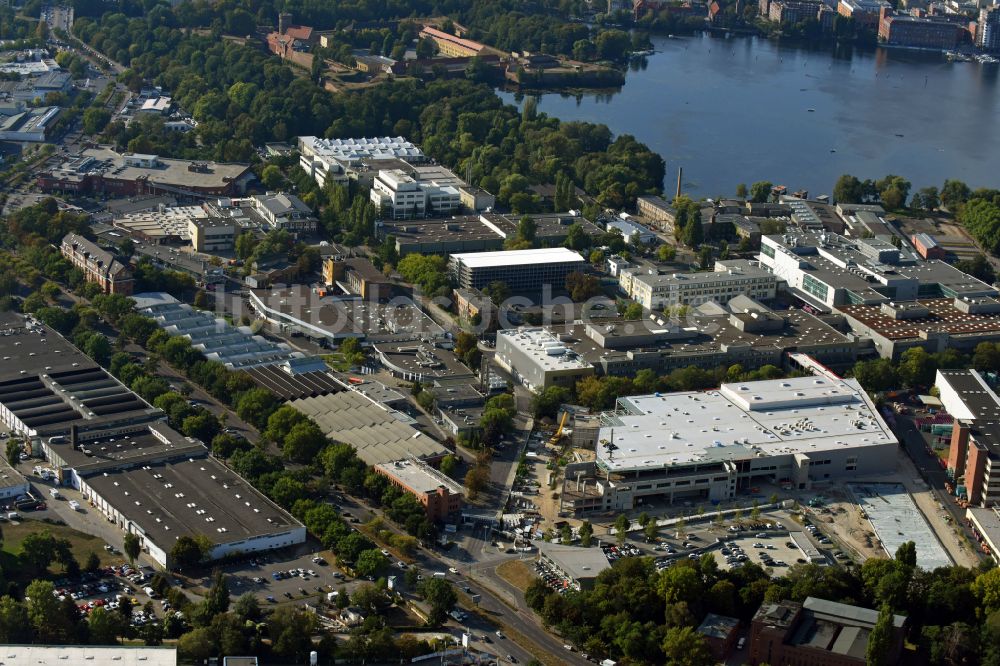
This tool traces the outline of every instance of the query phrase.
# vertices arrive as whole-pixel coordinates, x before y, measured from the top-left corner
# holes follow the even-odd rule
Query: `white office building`
[[[328,180],[332,182],[346,182],[349,178],[347,172],[350,168],[359,166],[363,161],[401,159],[411,163],[425,163],[427,159],[419,147],[402,137],[380,137],[353,139],[328,139],[312,136],[303,136],[296,139],[300,155],[300,166],[315,179],[320,186],[325,185]]]
[[[696,306],[708,302],[726,303],[736,296],[744,295],[756,300],[770,300],[776,296],[777,282],[775,275],[761,267],[758,262],[743,260],[716,261],[714,272],[673,273],[663,274],[648,271],[639,266],[620,271],[619,284],[623,292],[648,310],[663,310],[670,307],[683,306]]]
[[[448,184],[440,184],[434,180],[420,180],[399,169],[390,170],[380,170],[374,181],[370,194],[371,202],[382,211],[382,217],[394,219],[407,219],[448,215],[460,208],[460,192],[455,186]]]

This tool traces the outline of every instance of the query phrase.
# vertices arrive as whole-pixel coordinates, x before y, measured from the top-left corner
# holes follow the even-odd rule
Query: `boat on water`
[[[631,52],[633,57],[644,57],[654,55],[655,51],[651,49],[635,51]]]
[[[970,55],[963,53],[955,51],[945,51],[944,54],[946,58],[950,61],[955,62],[970,62],[974,59]]]
[[[1000,63],[1000,59],[990,55],[986,54],[980,54],[974,57],[979,63],[984,64],[995,64]]]

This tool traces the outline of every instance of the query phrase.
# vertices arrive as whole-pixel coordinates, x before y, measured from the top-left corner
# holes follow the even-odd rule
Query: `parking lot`
[[[281,551],[259,554],[243,562],[230,564],[223,568],[231,592],[235,597],[250,591],[266,604],[309,601],[321,597],[325,600],[328,593],[344,589],[350,594],[358,585],[367,581],[354,578],[334,564],[333,556],[328,550],[319,553],[300,550],[294,554]],[[207,585],[211,582],[206,579],[203,584]]]
[[[788,533],[771,533],[764,536],[757,535],[734,539],[721,544],[721,548],[712,551],[722,570],[728,570],[739,567],[748,562],[752,562],[766,568],[778,570],[806,561],[804,554],[790,539]]]
[[[131,625],[137,627],[151,622],[158,623],[163,614],[172,611],[168,602],[162,599],[157,600],[157,595],[142,591],[152,576],[152,571],[134,569],[128,565],[106,567],[96,572],[85,572],[75,579],[61,578],[54,581],[55,588],[54,593],[60,601],[71,599],[77,606],[83,615],[89,615],[94,609],[102,607],[112,611],[119,611],[123,603],[131,604]],[[152,610],[146,610],[145,605],[152,601]]]

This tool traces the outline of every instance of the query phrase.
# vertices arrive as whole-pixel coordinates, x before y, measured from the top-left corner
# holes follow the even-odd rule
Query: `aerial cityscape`
[[[422,2],[11,0],[0,7],[0,665],[229,666],[371,664],[678,666],[1000,665],[1000,449],[1000,259],[999,6],[991,0],[582,0]]]

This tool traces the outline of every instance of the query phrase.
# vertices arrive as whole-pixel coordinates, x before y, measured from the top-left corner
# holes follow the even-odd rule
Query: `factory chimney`
[[[678,166],[677,182],[676,187],[676,193],[675,197],[680,197],[682,193],[682,188],[683,168]]]

